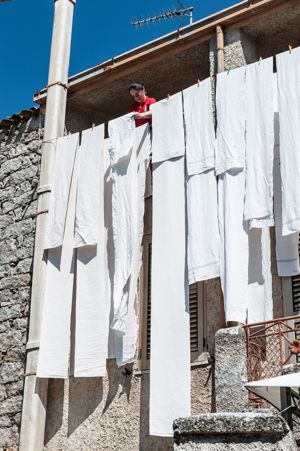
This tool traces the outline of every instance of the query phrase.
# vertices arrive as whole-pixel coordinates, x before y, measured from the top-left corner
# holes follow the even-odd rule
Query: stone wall
[[[35,116],[9,128],[0,129],[0,450],[13,449],[18,446],[25,364],[25,347],[27,339],[32,266],[35,230],[36,195],[40,158],[38,146],[38,131],[39,117]]]

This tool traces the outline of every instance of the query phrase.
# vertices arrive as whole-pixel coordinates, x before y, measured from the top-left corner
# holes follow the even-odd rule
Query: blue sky
[[[34,105],[32,99],[33,93],[47,84],[48,65],[51,41],[53,13],[53,0],[13,0],[6,3],[0,3],[1,66],[0,75],[0,120],[4,117]],[[70,71],[70,75],[74,74],[167,33],[188,24],[188,18],[164,21],[137,29],[130,24],[133,19],[157,15],[170,9],[181,8],[176,0],[108,0],[77,0],[74,16]],[[237,3],[237,0],[181,0],[185,6],[194,6],[194,20],[198,20],[208,15]]]

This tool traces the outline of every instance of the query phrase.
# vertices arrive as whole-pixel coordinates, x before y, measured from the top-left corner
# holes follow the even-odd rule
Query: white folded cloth
[[[300,174],[300,93],[299,87],[300,83],[300,46],[290,52],[285,52],[276,56],[278,83],[279,107],[280,137],[280,151],[282,190],[282,233],[284,236],[300,231],[300,193],[296,181],[299,180]]]
[[[244,219],[250,220],[250,228],[255,227],[261,228],[274,225],[273,206],[273,160],[274,138],[273,81],[273,57],[248,65],[246,72],[246,185]]]
[[[208,79],[183,91],[185,125],[186,133],[187,187],[187,220],[188,242],[188,275],[190,284],[220,276],[219,264],[220,252],[219,247],[220,243],[219,239],[217,195],[217,183],[214,169],[215,163],[215,136],[212,111],[211,79]]]
[[[49,210],[47,218],[46,233],[44,247],[46,249],[62,246],[64,236],[65,224],[67,212],[67,207],[69,199],[70,187],[74,166],[75,154],[79,145],[79,133],[75,133],[58,139],[52,144],[56,146],[52,187]]]
[[[153,220],[152,253],[151,308],[151,346],[150,385],[150,435],[165,436],[173,436],[172,422],[176,417],[189,416],[191,412],[190,341],[187,270],[186,265],[186,215],[185,192],[185,169],[183,125],[181,93],[171,98],[152,105],[153,133],[152,151],[153,155]]]
[[[228,170],[241,168],[245,168],[245,71],[245,67],[242,67],[226,72],[217,75],[216,105],[217,111],[217,138],[216,161],[215,167],[217,175],[221,174]]]
[[[78,248],[87,245],[94,245],[98,243],[99,235],[99,222],[101,214],[100,209],[100,194],[103,189],[103,175],[101,178],[103,161],[104,124],[82,131],[82,137],[79,149],[79,170],[77,190],[75,226],[74,247]]]

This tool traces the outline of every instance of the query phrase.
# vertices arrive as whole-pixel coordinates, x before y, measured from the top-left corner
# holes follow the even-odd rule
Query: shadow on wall
[[[62,425],[63,418],[64,396],[64,385],[65,381],[61,379],[49,379],[48,386],[47,412],[45,434],[45,446],[51,440],[60,429]]]

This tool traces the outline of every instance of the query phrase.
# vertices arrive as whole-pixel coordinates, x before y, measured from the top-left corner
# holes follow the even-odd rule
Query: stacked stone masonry
[[[40,158],[39,147],[39,116],[35,116],[12,127],[0,129],[0,300],[0,450],[17,449],[19,438],[25,363],[25,348],[27,339],[30,296],[35,230],[37,199],[36,191],[38,183]]]

